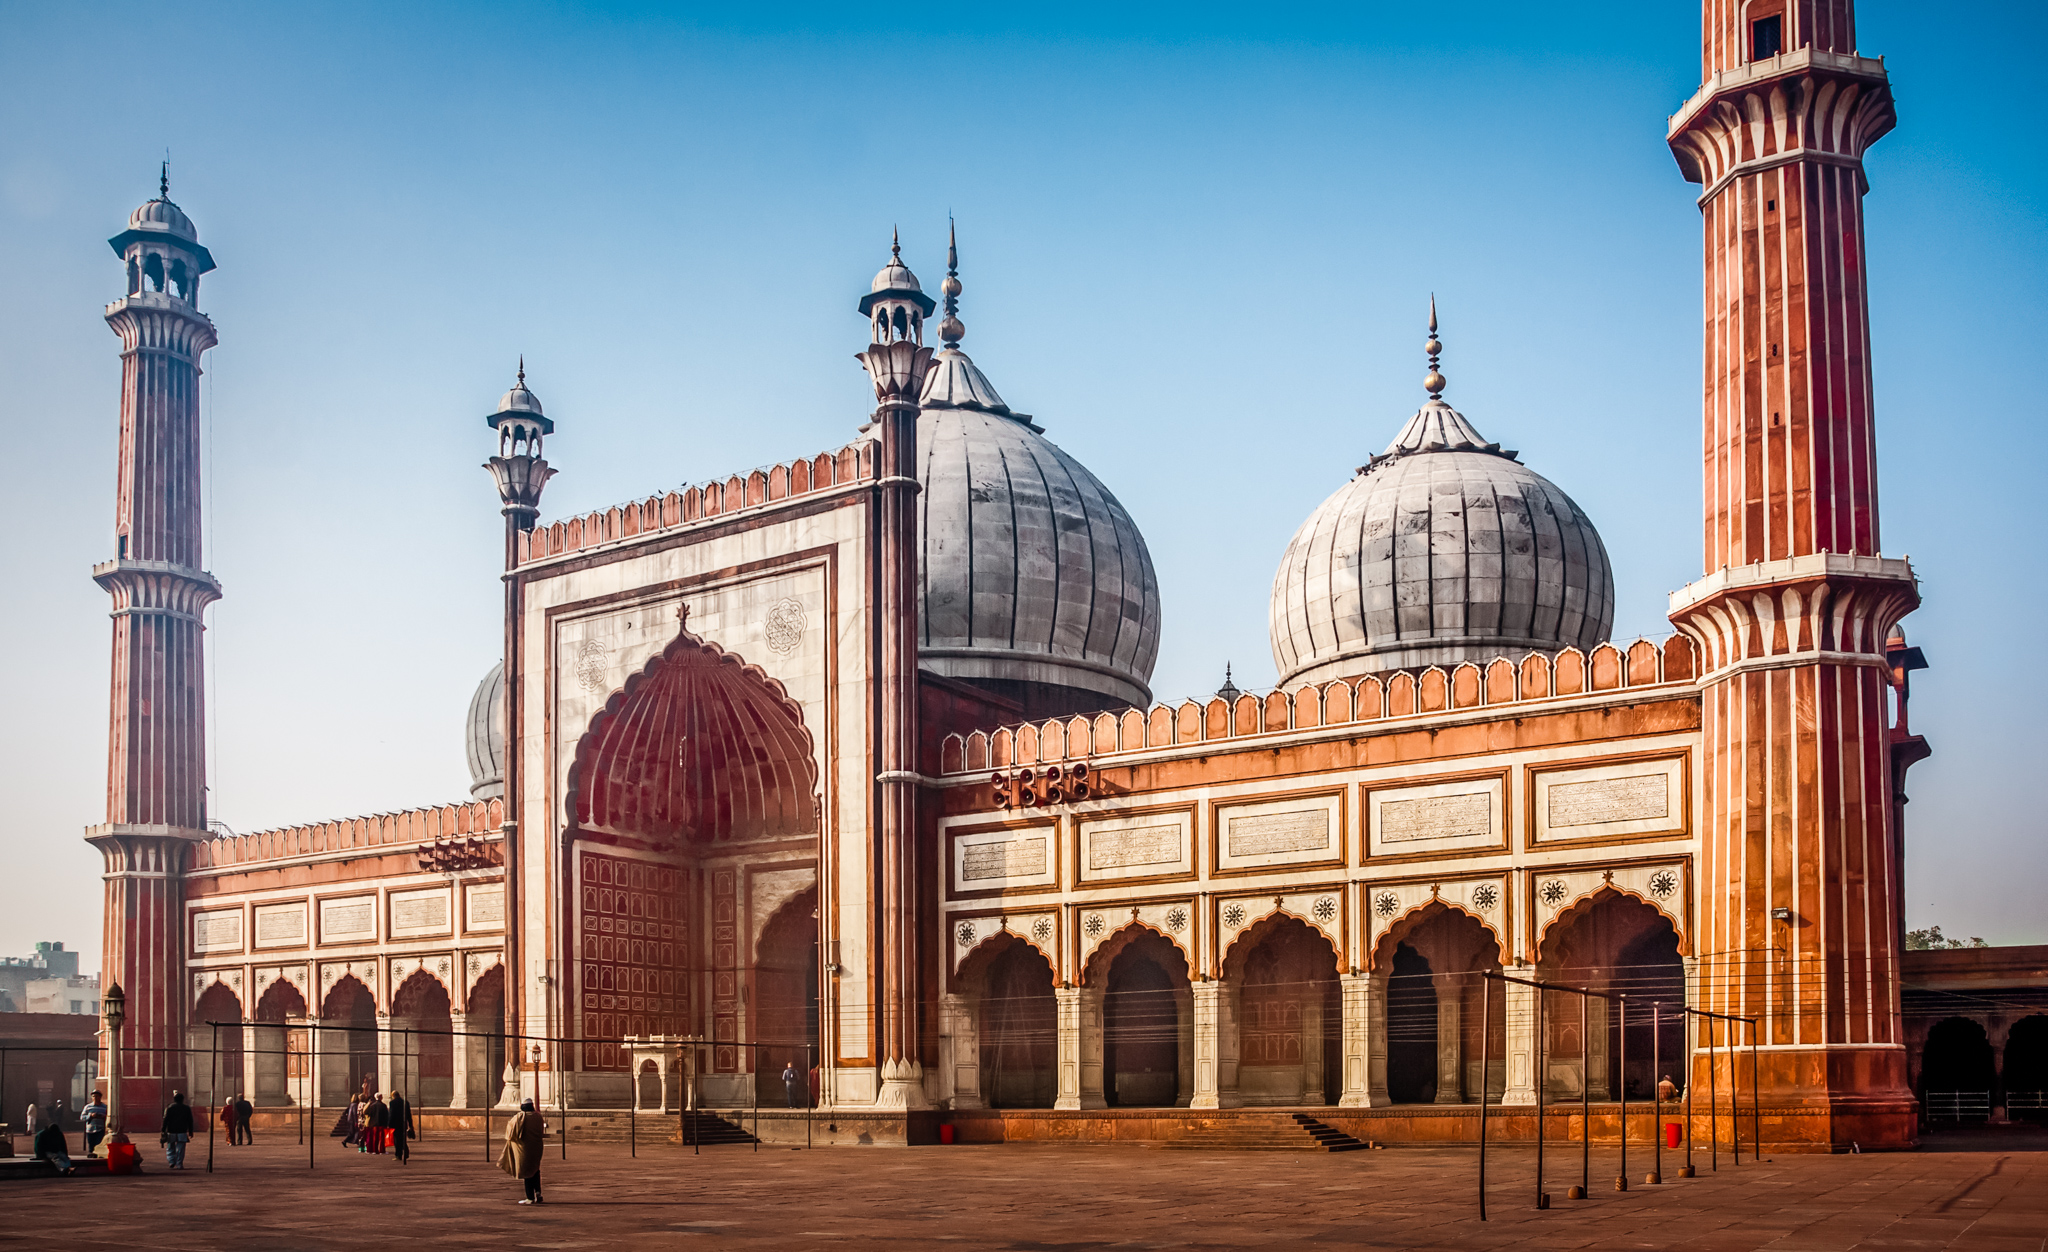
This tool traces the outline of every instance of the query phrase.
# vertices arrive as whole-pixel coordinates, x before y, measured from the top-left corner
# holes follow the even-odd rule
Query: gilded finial
[[[1433,292],[1431,296],[1428,322],[1429,334],[1423,349],[1428,356],[1429,369],[1424,380],[1424,386],[1433,400],[1439,399],[1448,382],[1439,369],[1439,357],[1444,347],[1437,336],[1438,320]]]
[[[939,329],[940,337],[948,349],[957,349],[966,330],[958,317],[958,298],[963,288],[958,275],[957,245],[956,228],[949,214],[948,272],[942,283],[945,316]]]

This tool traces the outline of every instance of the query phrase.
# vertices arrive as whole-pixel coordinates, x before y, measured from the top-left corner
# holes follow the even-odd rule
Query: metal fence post
[[[1539,984],[1536,989],[1535,1005],[1534,1060],[1535,1065],[1536,1175],[1536,1189],[1535,1208],[1543,1211],[1549,1207],[1549,1196],[1544,1190],[1544,1089],[1547,1084],[1544,1062],[1545,1042],[1545,989]]]
[[[1487,1098],[1490,1078],[1490,989],[1492,979],[1490,973],[1482,977],[1482,1009],[1481,1020],[1482,1052],[1479,1129],[1478,1203],[1480,1220],[1487,1220],[1486,1203]]]
[[[1710,1170],[1718,1173],[1718,1078],[1717,1069],[1718,1057],[1715,1018],[1710,1015],[1707,1019],[1709,1038],[1709,1067],[1710,1089],[1709,1111],[1710,1131]]]
[[[1760,1019],[1751,1019],[1750,1023],[1752,1064],[1753,1161],[1761,1161],[1760,1078],[1758,1071],[1758,1031],[1760,1027]]]
[[[1617,1071],[1618,1076],[1620,1160],[1615,1189],[1624,1192],[1629,1189],[1627,1165],[1627,1134],[1628,1100],[1626,1086],[1627,1038],[1626,993],[1619,993],[1617,999],[1619,1026],[1617,1033],[1619,1042]]]
[[[216,1136],[216,1112],[211,1103],[217,1098],[220,1074],[218,1040],[219,1023],[209,1022],[212,1034],[211,1053],[211,1073],[206,1114],[209,1140],[207,1158],[207,1172],[212,1174],[214,1167],[214,1143]]]
[[[1653,1001],[1652,1008],[1653,1058],[1652,1071],[1653,1093],[1653,1170],[1646,1181],[1652,1184],[1661,1184],[1661,1161],[1662,1147],[1665,1136],[1661,1111],[1662,1094],[1661,1059],[1661,1002]]]
[[[1581,1077],[1582,1110],[1581,1115],[1582,1169],[1582,1183],[1568,1190],[1567,1199],[1584,1199],[1588,1197],[1590,1184],[1590,997],[1582,994],[1580,999],[1581,1007]]]

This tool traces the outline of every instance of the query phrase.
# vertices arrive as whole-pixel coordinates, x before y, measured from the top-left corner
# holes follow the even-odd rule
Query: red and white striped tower
[[[1909,1144],[1915,1124],[1899,1025],[1898,937],[1904,895],[1891,849],[1893,815],[1885,645],[1892,626],[1919,602],[1907,562],[1880,557],[1862,211],[1864,151],[1895,124],[1884,63],[1857,55],[1851,0],[1703,0],[1703,85],[1670,122],[1669,143],[1686,178],[1704,185],[1704,578],[1672,596],[1671,619],[1704,649],[1703,845],[1696,940],[1699,1007],[1760,1019],[1757,1081],[1768,1107],[1764,1133],[1784,1146]],[[1752,1090],[1747,1059],[1720,1075],[1719,1090]],[[1705,1093],[1708,1061],[1695,1059],[1693,1079]]]
[[[115,1119],[132,1107],[138,1128],[165,1104],[184,1067],[167,1049],[182,1048],[188,996],[184,977],[183,876],[189,844],[206,837],[206,767],[202,637],[204,608],[220,596],[220,584],[201,568],[201,457],[198,392],[201,355],[217,342],[213,324],[195,307],[200,276],[215,267],[188,217],[168,199],[166,177],[158,197],[141,206],[110,244],[127,266],[127,293],[105,310],[107,323],[121,339],[123,368],[115,527],[117,557],[94,567],[93,577],[112,597],[113,637],[107,822],[86,832],[106,860],[102,983],[126,990],[126,1026],[121,1032],[120,1090],[109,1093]]]

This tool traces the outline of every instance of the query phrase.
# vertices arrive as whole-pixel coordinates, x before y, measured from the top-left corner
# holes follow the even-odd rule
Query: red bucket
[[[141,1155],[135,1145],[125,1139],[109,1144],[107,1152],[108,1169],[111,1174],[122,1174],[139,1173],[141,1169]]]
[[[1665,1124],[1666,1148],[1676,1149],[1681,1145],[1685,1129],[1681,1123],[1673,1122]]]
[[[951,1145],[955,1143],[955,1127],[949,1123],[939,1126],[939,1142],[943,1145]]]

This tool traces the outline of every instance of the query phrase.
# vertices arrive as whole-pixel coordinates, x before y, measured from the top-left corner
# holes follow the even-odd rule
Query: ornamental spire
[[[957,350],[965,332],[964,325],[957,316],[962,285],[958,276],[956,228],[949,214],[948,271],[942,283],[945,315],[939,330],[945,348]]]
[[[1438,319],[1433,292],[1430,298],[1428,326],[1429,335],[1424,346],[1428,359],[1429,370],[1422,383],[1434,401],[1439,399],[1448,382],[1439,369],[1439,359],[1443,346],[1438,337]]]
[[[160,166],[160,199],[168,201],[168,158],[166,157]]]

